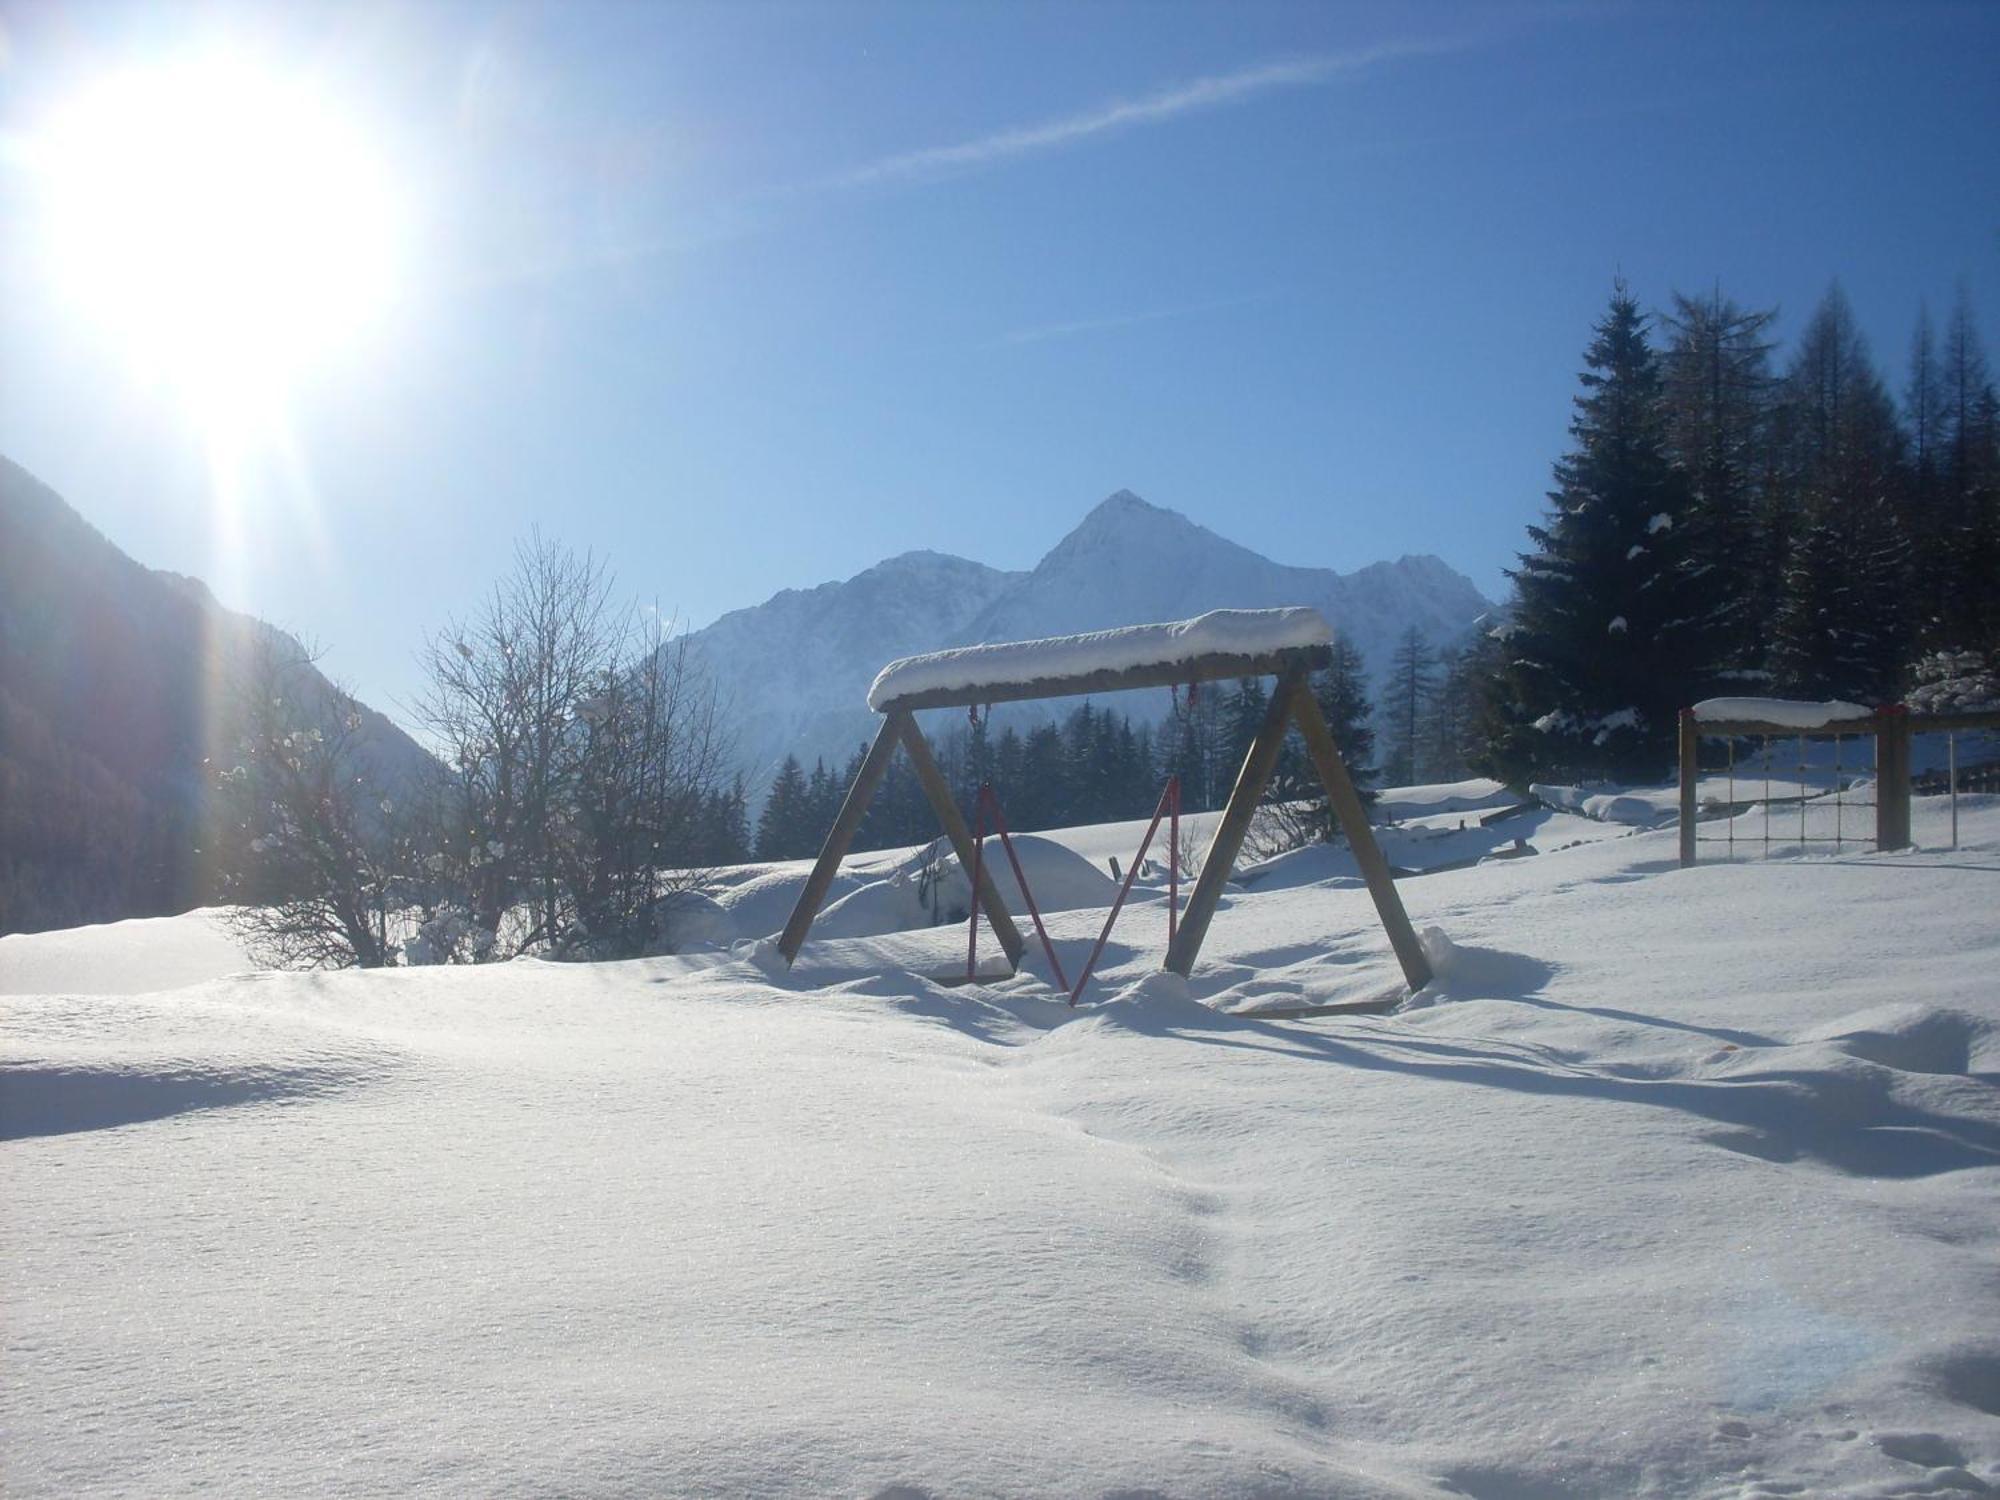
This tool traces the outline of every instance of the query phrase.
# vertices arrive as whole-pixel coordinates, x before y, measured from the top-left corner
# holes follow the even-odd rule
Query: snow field
[[[7,1494],[254,1492],[933,1494],[1887,1496],[2000,1486],[2000,1103],[1999,798],[1961,799],[1961,850],[1676,867],[1670,829],[1427,875],[1400,888],[1440,959],[1440,980],[1399,1016],[1273,1023],[1219,1010],[1363,995],[1395,980],[1365,892],[1340,883],[1230,891],[1191,982],[1157,972],[1165,922],[1156,897],[1121,918],[1094,1009],[1054,1005],[1034,975],[947,991],[899,968],[963,963],[963,928],[811,943],[791,974],[744,950],[634,963],[231,977],[165,994],[19,996],[0,1003],[5,1338],[0,1486]],[[1051,915],[1066,964],[1095,937],[1101,909]],[[1919,843],[1939,843],[1939,800],[1917,801]]]

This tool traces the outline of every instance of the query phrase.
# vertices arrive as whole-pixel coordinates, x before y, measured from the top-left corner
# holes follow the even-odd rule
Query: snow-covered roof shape
[[[1871,718],[1874,712],[1866,707],[1843,701],[1814,702],[1754,697],[1725,697],[1705,700],[1694,705],[1692,711],[1697,721],[1764,724],[1803,730],[1822,728],[1841,722]]]
[[[1041,639],[970,646],[902,658],[884,667],[872,684],[866,701],[877,712],[920,695],[965,694],[964,702],[991,691],[993,702],[1024,695],[1019,690],[1036,685],[1056,697],[1071,683],[1076,691],[1106,690],[1127,684],[1083,680],[1183,666],[1204,657],[1230,658],[1230,670],[1215,675],[1248,675],[1243,663],[1287,651],[1324,646],[1332,640],[1331,628],[1317,610],[1306,606],[1251,610],[1218,609],[1191,619]]]

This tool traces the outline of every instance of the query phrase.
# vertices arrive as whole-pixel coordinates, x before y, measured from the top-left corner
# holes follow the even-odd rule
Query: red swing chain
[[[1070,1006],[1076,1005],[1103,951],[1116,920],[1131,889],[1163,816],[1170,818],[1169,850],[1170,894],[1168,931],[1170,947],[1176,931],[1178,892],[1178,835],[1180,792],[1178,776],[1170,774],[1137,853],[1127,871],[1117,896],[1090,956],[1069,995]]]
[[[974,855],[969,919],[967,980],[976,978],[976,949],[983,864],[983,845],[987,815],[990,810],[994,827],[1028,907],[1033,923],[1058,986],[1066,991],[1069,986],[1015,850],[995,793],[989,783],[983,783],[979,789],[974,826]]]

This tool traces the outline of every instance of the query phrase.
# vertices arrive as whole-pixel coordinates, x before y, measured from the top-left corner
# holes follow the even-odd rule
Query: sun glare
[[[76,97],[50,124],[40,144],[51,197],[52,250],[67,293],[147,374],[178,387],[209,423],[243,429],[283,396],[288,385],[361,331],[383,311],[394,278],[396,213],[388,178],[359,132],[311,85],[232,58],[209,58],[115,73]]]

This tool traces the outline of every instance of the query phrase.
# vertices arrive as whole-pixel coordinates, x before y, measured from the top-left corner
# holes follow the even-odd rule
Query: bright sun
[[[230,58],[207,58],[113,74],[71,101],[41,138],[57,270],[70,295],[148,374],[178,386],[211,424],[251,425],[301,375],[382,313],[394,279],[397,217],[389,180],[359,134],[313,87]]]

